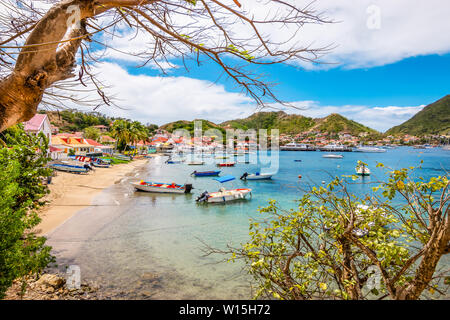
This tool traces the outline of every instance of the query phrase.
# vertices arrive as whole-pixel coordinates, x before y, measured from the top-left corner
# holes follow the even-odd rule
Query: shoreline
[[[100,193],[105,189],[120,181],[125,176],[129,175],[149,162],[149,159],[139,159],[123,164],[117,164],[109,168],[97,168],[86,175],[57,171],[57,175],[52,178],[52,182],[48,185],[50,193],[43,198],[49,202],[41,208],[38,214],[42,221],[35,228],[37,235],[47,235],[65,222],[77,212],[91,205],[94,197]]]

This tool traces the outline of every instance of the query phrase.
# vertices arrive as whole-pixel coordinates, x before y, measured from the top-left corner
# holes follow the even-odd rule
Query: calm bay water
[[[256,165],[239,163],[234,167],[221,169],[221,175],[230,174],[236,176],[237,180],[223,184],[227,188],[245,186],[253,189],[251,200],[226,204],[196,204],[195,199],[203,191],[215,191],[222,186],[210,177],[196,178],[189,176],[193,170],[203,171],[218,169],[212,165],[190,166],[183,164],[165,164],[166,157],[151,159],[145,168],[107,189],[95,198],[93,205],[79,212],[49,235],[49,243],[53,248],[60,269],[73,264],[80,266],[82,278],[98,281],[105,292],[112,293],[115,298],[190,299],[246,299],[251,297],[251,289],[248,276],[242,272],[240,263],[219,263],[224,257],[203,255],[203,242],[213,247],[224,248],[228,244],[236,246],[248,239],[249,218],[259,218],[258,207],[266,206],[270,199],[276,199],[284,209],[295,208],[295,202],[308,187],[330,182],[335,175],[353,175],[356,163],[359,159],[367,163],[373,174],[369,177],[361,178],[360,183],[351,185],[350,191],[359,195],[371,193],[372,183],[386,178],[383,170],[375,167],[378,161],[393,168],[416,166],[423,160],[422,168],[417,173],[424,177],[441,175],[450,170],[450,152],[439,149],[415,149],[407,147],[401,147],[382,153],[343,153],[344,159],[326,159],[323,152],[279,152],[279,170],[272,180],[243,182],[238,179],[244,172],[253,172],[262,168]],[[186,183],[192,183],[195,189],[191,195],[162,195],[134,191],[129,182],[137,179],[141,180]]]

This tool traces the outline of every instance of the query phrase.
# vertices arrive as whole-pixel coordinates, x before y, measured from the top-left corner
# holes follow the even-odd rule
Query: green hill
[[[252,129],[279,129],[280,133],[293,134],[309,130],[315,123],[313,119],[311,118],[293,114],[289,115],[282,111],[277,112],[258,112],[244,119],[239,119],[227,121],[220,125],[224,128],[241,129],[245,130]]]
[[[323,132],[331,133],[348,132],[353,135],[356,135],[363,132],[372,133],[376,133],[376,130],[372,129],[352,120],[350,120],[338,114],[334,113],[322,119],[315,119],[316,123],[312,130]]]
[[[207,130],[212,129],[217,129],[221,131],[223,135],[225,135],[225,131],[223,128],[216,124],[210,121],[200,119],[196,119],[193,121],[179,120],[180,121],[171,122],[163,125],[159,127],[159,128],[167,131],[171,133],[178,129],[184,129],[188,131],[192,137],[194,134],[194,121],[202,121],[202,133]]]
[[[388,130],[385,134],[391,135],[406,134],[420,136],[431,134],[450,134],[450,94],[433,103],[428,105],[410,119],[403,123]]]
[[[281,134],[296,134],[307,131],[316,131],[332,133],[336,133],[345,131],[351,134],[356,135],[362,132],[376,133],[376,131],[352,120],[350,120],[338,114],[332,114],[324,118],[313,119],[313,118],[292,114],[287,114],[282,111],[277,112],[259,112],[252,115],[247,118],[227,121],[220,125],[225,128],[242,129],[246,130],[250,128],[258,129],[262,128],[269,129],[275,128],[279,129]]]

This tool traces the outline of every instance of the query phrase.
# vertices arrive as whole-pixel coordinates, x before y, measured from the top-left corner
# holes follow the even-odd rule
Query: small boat
[[[271,178],[273,174],[267,173],[261,173],[257,172],[253,174],[249,174],[246,172],[239,178],[242,180],[260,180],[271,179]]]
[[[183,160],[175,160],[169,159],[164,163],[170,164],[174,164],[183,163]]]
[[[383,153],[387,151],[386,149],[382,148],[374,147],[364,146],[360,146],[353,150],[355,152],[360,152],[377,153]]]
[[[297,160],[294,160],[294,162],[301,162],[303,161],[299,159],[295,159]]]
[[[207,191],[203,192],[196,200],[197,202],[220,203],[238,200],[245,199],[248,194],[252,195],[251,194],[252,189],[246,188],[240,188],[227,190],[224,188],[220,188],[218,192],[214,192],[210,193]],[[235,177],[231,175],[225,175],[227,176],[215,178],[213,179],[221,183],[230,181],[235,180]]]
[[[132,160],[132,157],[117,153],[114,153],[113,156],[118,159],[128,161]]]
[[[199,202],[218,203],[232,201],[236,200],[245,199],[248,194],[251,194],[252,189],[246,188],[242,188],[226,190],[225,188],[221,188],[218,192],[209,193],[206,191],[199,196],[195,201]]]
[[[335,154],[328,154],[321,156],[324,158],[341,159],[343,158],[343,155]]]
[[[130,183],[135,187],[135,188],[142,191],[160,193],[173,193],[178,194],[189,193],[192,189],[192,184],[179,185],[174,183],[169,184],[167,183],[157,183],[141,181],[139,183],[135,182]]]
[[[89,170],[87,168],[78,166],[74,166],[65,164],[51,164],[53,165],[49,165],[54,169],[60,171],[62,171],[74,173],[85,173]]]
[[[202,165],[205,163],[202,161],[192,161],[187,163],[189,165]]]
[[[194,171],[194,172],[190,174],[193,175],[197,177],[212,176],[217,176],[219,175],[221,171],[206,171],[200,172]]]
[[[215,159],[227,159],[230,157],[228,156],[216,156]]]
[[[91,162],[91,164],[95,167],[105,168],[109,168],[110,166],[111,165],[107,163],[103,163],[94,161],[95,162]]]
[[[235,164],[235,162],[228,162],[226,163],[218,163],[217,166],[222,167],[233,167]]]
[[[72,166],[83,168],[85,168],[89,170],[93,170],[92,166],[90,163],[77,161],[78,160],[62,160],[64,161],[60,161],[60,164]]]
[[[355,168],[357,176],[358,175],[365,176],[369,176],[371,173],[370,169],[363,164],[360,164]]]

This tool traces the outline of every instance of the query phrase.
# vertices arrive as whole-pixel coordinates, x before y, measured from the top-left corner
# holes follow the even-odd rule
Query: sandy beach
[[[131,174],[148,162],[148,159],[140,159],[124,164],[118,164],[108,168],[97,168],[87,174],[75,174],[57,171],[57,177],[53,177],[52,182],[49,186],[50,192],[45,199],[50,202],[42,208],[40,212],[41,222],[36,228],[38,234],[44,235],[52,231],[78,211],[90,205],[94,197],[104,189],[120,181],[124,177]]]

